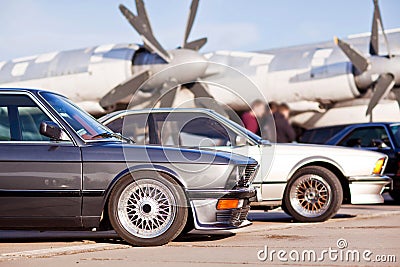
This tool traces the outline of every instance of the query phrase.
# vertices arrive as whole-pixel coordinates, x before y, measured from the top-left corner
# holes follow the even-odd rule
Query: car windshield
[[[218,113],[214,112],[212,113],[217,116],[226,123],[237,129],[242,132],[253,140],[254,142],[259,143],[262,141],[262,137],[261,137],[256,134],[255,134],[244,127],[233,121],[226,118]]]
[[[395,140],[397,144],[398,147],[400,147],[400,124],[393,124],[389,126],[391,127],[390,128],[395,138]]]
[[[97,141],[102,140],[107,140],[114,139],[119,141],[123,139],[120,137],[105,126],[101,124],[95,119],[90,115],[78,107],[66,98],[61,96],[50,93],[41,93],[41,95],[62,117],[76,132],[80,136],[85,140]]]

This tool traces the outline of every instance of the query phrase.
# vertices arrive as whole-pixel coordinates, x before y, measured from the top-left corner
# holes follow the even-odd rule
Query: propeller
[[[140,0],[136,0],[136,3],[140,2],[139,6],[143,9],[142,13],[138,13],[142,16],[135,16],[131,11],[121,4],[119,7],[121,12],[140,35],[144,43],[145,48],[151,52],[155,53],[167,62],[170,62],[170,56],[166,50],[162,47],[154,36],[151,29],[146,13],[144,10],[144,3]]]
[[[400,60],[391,54],[387,37],[384,31],[378,0],[373,0],[374,6],[374,11],[369,48],[369,52],[370,56],[364,56],[362,53],[352,46],[339,38],[335,37],[335,42],[351,62],[354,68],[353,72],[357,86],[362,92],[372,88],[373,92],[366,112],[366,116],[371,115],[373,110],[379,102],[382,99],[387,96],[392,89],[397,91],[398,87],[400,87]],[[379,29],[381,29],[386,46],[387,55],[379,55]],[[400,106],[400,95],[395,93],[397,100]]]
[[[160,99],[158,94],[156,97],[159,98],[160,106],[161,108],[172,107],[177,91],[182,87],[180,85],[176,86],[170,82],[166,82],[163,87],[164,87],[162,91],[164,91]],[[150,103],[153,104],[149,107],[154,107],[155,102],[154,100]]]
[[[183,48],[192,49],[197,51],[198,50],[207,42],[207,38],[202,38],[198,40],[196,40],[192,42],[188,42],[188,38],[192,29],[194,21],[195,18],[197,13],[199,2],[199,0],[194,0],[191,5],[187,23],[185,32],[184,41],[182,46]]]
[[[351,61],[354,67],[361,73],[367,70],[367,69],[370,65],[368,59],[363,56],[362,53],[357,50],[347,43],[343,41],[336,37],[335,38],[335,42],[341,49]]]
[[[372,96],[367,109],[366,114],[369,115],[373,112],[372,111],[381,99],[385,97],[393,87],[394,85],[394,79],[393,75],[389,74],[381,74],[377,80],[375,86],[374,90],[374,94]]]
[[[120,84],[114,88],[108,93],[100,100],[100,105],[103,107],[109,107],[115,105],[119,100],[124,98],[135,92],[139,89],[141,84],[143,84],[148,78],[149,80],[150,75],[149,71],[145,70],[135,75],[130,79]],[[133,93],[132,88],[136,89]]]
[[[189,84],[188,84],[187,88],[193,93],[196,106],[200,107],[214,110],[218,113],[221,114],[226,117],[229,117],[227,113],[225,112],[224,108],[219,105],[215,100],[208,92],[205,85],[198,82],[195,83]]]
[[[186,43],[184,48],[198,51],[199,50],[206,44],[207,40],[207,38],[202,38],[188,43]]]
[[[171,50],[166,50],[158,41],[153,33],[143,0],[135,0],[137,12],[137,16],[122,4],[118,7],[129,23],[139,34],[143,42],[143,48],[138,50],[132,60],[135,73],[132,77],[114,88],[103,97],[100,101],[100,105],[104,108],[114,106],[122,101],[126,100],[128,96],[133,96],[139,89],[151,91],[157,89],[150,100],[153,101],[153,106],[159,101],[161,107],[171,107],[173,103],[178,90],[185,88],[191,91],[195,98],[201,96],[202,100],[195,100],[196,105],[215,109],[226,116],[223,108],[219,106],[212,96],[207,91],[206,85],[200,84],[202,77],[206,77],[206,71],[208,64],[208,60],[198,52],[207,43],[207,38],[202,38],[192,41],[188,40],[193,27],[199,4],[199,0],[193,0],[191,4],[186,26],[182,47]],[[192,83],[197,80],[200,83]],[[195,63],[189,65],[184,63]]]

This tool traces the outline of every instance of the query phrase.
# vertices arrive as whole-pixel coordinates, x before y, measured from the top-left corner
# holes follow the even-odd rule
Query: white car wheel
[[[310,166],[299,170],[292,178],[289,182],[285,191],[284,200],[285,211],[295,218],[297,220],[301,222],[317,222],[324,221],[334,216],[340,207],[343,199],[343,191],[339,180],[332,172],[325,168],[314,166]]]

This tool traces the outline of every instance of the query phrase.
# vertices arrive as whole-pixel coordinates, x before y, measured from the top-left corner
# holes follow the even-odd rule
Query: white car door
[[[155,115],[155,122],[163,120],[163,125],[158,127],[164,128],[160,132],[160,136],[167,136],[166,141],[162,144],[167,145],[179,143],[180,146],[189,147],[197,147],[225,151],[234,153],[250,157],[258,161],[260,165],[260,169],[253,183],[254,186],[260,188],[257,192],[261,192],[261,185],[263,178],[268,172],[270,164],[263,164],[262,159],[262,153],[263,146],[257,145],[245,135],[234,130],[229,125],[225,125],[223,121],[220,121],[204,113],[198,112],[176,112],[175,114],[171,113],[167,116],[163,116],[159,114]],[[173,143],[172,139],[176,139]],[[162,119],[157,117],[163,117]],[[177,134],[171,134],[172,132]],[[175,130],[170,129],[175,128]]]

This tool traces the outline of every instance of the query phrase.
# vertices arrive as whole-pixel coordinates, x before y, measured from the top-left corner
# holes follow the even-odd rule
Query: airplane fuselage
[[[218,51],[207,53],[203,57],[189,50],[171,50],[173,60],[175,55],[177,60],[172,66],[177,70],[168,73],[168,66],[156,55],[143,50],[139,45],[131,44],[104,45],[76,50],[57,52],[0,62],[0,86],[5,87],[31,87],[51,90],[67,96],[93,114],[105,112],[98,102],[112,88],[128,79],[143,69],[150,69],[154,73],[161,73],[150,80],[136,97],[138,103],[150,97],[153,92],[151,88],[156,88],[169,79],[176,79],[180,83],[192,82],[192,77],[201,76],[212,62],[228,65],[246,75],[259,89],[268,101],[283,101],[291,103],[306,101],[321,103],[345,101],[360,97],[366,90],[364,77],[355,75],[353,67],[339,48],[332,42],[321,43],[255,52]],[[215,99],[236,109],[244,109],[248,107],[244,102],[250,103],[261,94],[249,92],[246,87],[240,88],[242,78],[219,69],[203,79],[210,83],[209,89]],[[219,88],[213,85],[228,80],[236,85],[236,93],[242,96],[244,101],[239,101],[218,92]],[[400,30],[393,30],[387,34],[391,45],[392,54],[400,55]],[[367,53],[369,36],[358,36],[349,38],[350,43],[361,51]],[[399,69],[399,59],[390,63]],[[189,69],[184,63],[191,64]],[[385,57],[376,60],[384,61]]]

